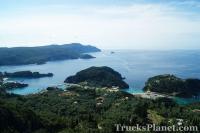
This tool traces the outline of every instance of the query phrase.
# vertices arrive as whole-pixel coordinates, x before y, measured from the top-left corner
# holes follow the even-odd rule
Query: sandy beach
[[[133,93],[133,95],[139,97],[143,98],[152,99],[163,98],[164,97],[171,98],[171,97],[167,95],[154,92],[146,92],[142,93]]]

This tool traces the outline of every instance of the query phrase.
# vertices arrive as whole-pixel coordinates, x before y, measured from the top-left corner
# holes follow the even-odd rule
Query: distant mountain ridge
[[[89,45],[83,45],[79,43],[70,43],[72,44],[54,45],[43,46],[31,47],[21,47],[5,48],[0,48],[0,66],[7,65],[17,65],[36,64],[42,64],[48,61],[62,60],[71,59],[76,59],[80,58],[84,59],[88,59],[95,58],[92,56],[84,53],[96,52],[100,52],[101,50],[93,46]]]

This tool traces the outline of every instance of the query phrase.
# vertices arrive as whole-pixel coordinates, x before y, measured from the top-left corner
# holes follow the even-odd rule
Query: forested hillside
[[[89,45],[86,46],[78,43],[71,43],[73,44],[58,45],[54,45],[35,47],[24,47],[4,48],[0,48],[0,66],[5,65],[15,65],[34,64],[42,64],[48,61],[62,60],[69,59],[76,59],[81,58],[86,59],[95,58],[92,56],[84,53],[94,52],[98,52],[101,50],[97,48]]]

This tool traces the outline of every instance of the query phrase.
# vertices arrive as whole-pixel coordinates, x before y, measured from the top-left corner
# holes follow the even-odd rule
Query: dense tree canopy
[[[167,98],[151,99],[144,99],[133,96],[133,95],[123,91],[110,91],[104,87],[107,83],[110,86],[116,85],[115,82],[122,82],[123,79],[119,73],[108,67],[91,67],[76,74],[71,80],[80,83],[67,86],[64,90],[54,87],[50,87],[45,91],[40,93],[22,96],[8,93],[3,89],[0,88],[0,131],[3,133],[8,133],[12,132],[17,133],[91,133],[111,133],[116,132],[116,124],[128,125],[132,126],[137,124],[141,125],[152,124],[169,126],[178,125],[179,120],[182,120],[182,126],[196,126],[200,129],[200,103],[197,103],[189,105],[179,105],[172,100]],[[195,88],[199,84],[199,80],[191,79],[183,80],[171,75],[165,75],[149,79],[146,87],[158,87],[162,88],[166,83],[170,85],[176,85],[178,89],[183,84],[185,86],[192,86]],[[85,82],[86,81],[91,84],[83,84],[80,82]],[[144,88],[147,90],[152,88]],[[103,79],[100,78],[102,75]],[[175,88],[172,92],[177,89]]]
[[[128,84],[124,82],[122,77],[120,73],[117,72],[111,68],[105,66],[103,67],[91,67],[81,71],[76,74],[76,75],[68,77],[65,81],[67,83],[75,83],[86,82],[90,85],[92,86],[105,87],[109,87],[116,86],[122,89],[127,88],[129,88]]]
[[[165,93],[177,96],[184,97],[192,97],[194,95],[199,95],[200,91],[200,80],[198,79],[188,79],[184,80],[173,75],[168,75],[168,74],[166,75],[161,75],[150,78],[149,79],[146,83],[145,87],[144,88],[145,91],[150,91],[162,93]]]
[[[176,125],[179,119],[183,119],[183,125],[195,125],[200,127],[200,114],[198,111],[200,108],[200,104],[184,106],[177,105],[176,103],[169,99],[164,98],[155,100],[149,100],[137,98],[125,92],[110,92],[106,90],[98,89],[87,87],[87,89],[83,86],[77,86],[65,91],[56,89],[38,94],[23,96],[1,94],[0,103],[0,124],[0,130],[3,132],[18,132],[22,133],[29,132],[56,133],[64,133],[68,132],[75,133],[79,132],[84,133],[90,132],[101,133],[111,133],[116,131],[115,124],[119,124],[134,125],[138,124],[143,125],[152,123],[156,123],[158,125]]]

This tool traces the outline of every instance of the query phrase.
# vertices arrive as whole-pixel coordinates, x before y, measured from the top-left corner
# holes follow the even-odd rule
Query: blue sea
[[[50,77],[37,79],[9,79],[16,81],[29,84],[29,86],[25,88],[21,89],[17,89],[10,91],[13,93],[24,95],[38,92],[44,89],[49,86],[53,86],[62,85],[64,81],[68,76],[73,75],[77,72],[86,68],[93,66],[107,66],[111,67],[122,74],[122,76],[126,78],[125,81],[129,84],[130,88],[125,91],[132,93],[141,93],[146,81],[150,77],[161,74],[173,74],[179,77],[184,78],[200,78],[200,50],[183,50],[161,51],[131,50],[114,50],[112,54],[110,50],[106,50],[101,52],[95,53],[90,53],[97,58],[93,59],[85,60],[84,59],[70,60],[48,62],[42,65],[33,65],[11,66],[6,66],[0,67],[0,71],[3,72],[7,71],[8,72],[22,71],[26,70],[35,71],[42,73],[48,73],[50,72],[54,74],[54,77]],[[186,103],[191,100],[185,99],[179,99],[182,103]]]

